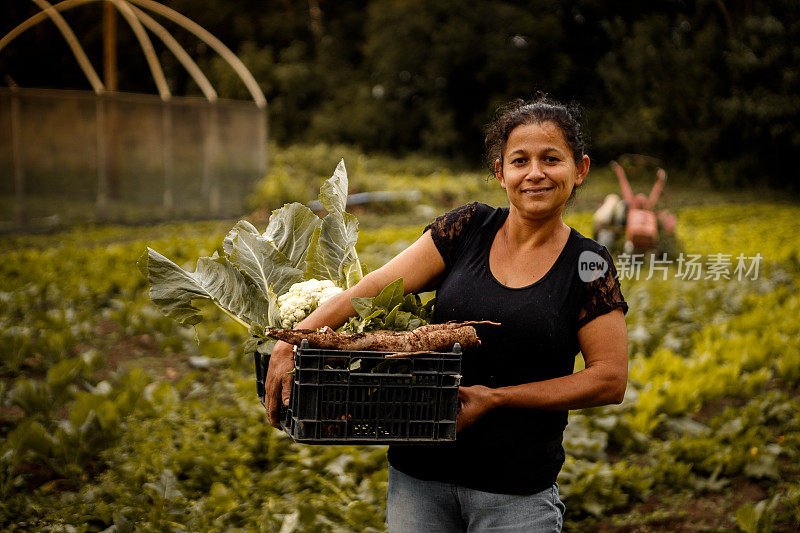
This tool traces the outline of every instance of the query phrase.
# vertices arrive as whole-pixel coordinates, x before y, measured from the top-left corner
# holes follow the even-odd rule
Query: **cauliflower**
[[[281,320],[281,327],[291,329],[321,304],[336,295],[342,292],[341,288],[335,285],[333,281],[312,279],[307,281],[297,283],[291,286],[288,291],[278,298],[278,304]]]

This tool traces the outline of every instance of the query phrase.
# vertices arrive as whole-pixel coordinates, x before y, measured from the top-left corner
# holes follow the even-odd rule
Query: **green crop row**
[[[251,364],[238,348],[247,332],[223,316],[213,314],[194,329],[181,327],[155,311],[134,262],[147,244],[192,270],[193,257],[212,253],[221,242],[229,223],[203,223],[131,228],[86,228],[49,236],[2,238],[0,313],[0,519],[3,529],[101,531],[115,524],[117,530],[217,530],[382,531],[386,484],[385,447],[298,446],[266,424],[263,409],[256,400]],[[796,393],[800,378],[800,354],[793,339],[800,327],[800,269],[790,221],[800,215],[798,207],[750,204],[683,209],[679,214],[680,237],[686,253],[762,254],[764,261],[758,280],[682,280],[672,266],[667,280],[623,280],[623,291],[632,308],[627,316],[631,354],[630,386],[623,404],[572,413],[564,443],[569,455],[559,482],[568,507],[567,529],[580,530],[600,519],[622,521],[624,507],[661,494],[725,493],[741,478],[764,485],[768,497],[761,502],[746,503],[727,521],[746,530],[765,530],[774,522],[786,523],[800,516],[800,475],[796,469],[800,444],[800,407]],[[376,268],[421,234],[422,224],[375,227],[363,224],[358,251],[368,268]],[[590,213],[571,214],[567,222],[589,235]],[[190,358],[206,359],[192,371]]]

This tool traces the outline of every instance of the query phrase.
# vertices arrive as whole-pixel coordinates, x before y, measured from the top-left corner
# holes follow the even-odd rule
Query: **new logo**
[[[587,250],[582,252],[579,257],[579,276],[582,281],[588,283],[604,276],[609,268],[609,264],[603,257],[596,253]]]

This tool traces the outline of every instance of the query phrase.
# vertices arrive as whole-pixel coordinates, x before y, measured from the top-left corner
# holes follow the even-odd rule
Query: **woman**
[[[568,410],[622,402],[627,380],[627,340],[623,312],[628,311],[606,249],[564,224],[562,214],[565,204],[588,174],[590,162],[584,150],[579,123],[567,107],[539,99],[529,103],[518,101],[503,107],[486,135],[487,162],[509,199],[509,208],[495,209],[480,203],[467,204],[435,220],[417,241],[384,266],[310,315],[298,327],[338,326],[354,313],[350,297],[375,295],[388,283],[401,276],[408,292],[438,289],[433,321],[493,320],[503,325],[479,327],[481,346],[463,355],[457,440],[452,444],[389,447],[388,525],[390,531],[560,531],[564,512],[555,480],[564,460],[562,437]],[[279,401],[288,402],[292,346],[278,342],[273,352],[267,379],[268,412],[271,424],[278,426]],[[576,352],[582,351],[586,369],[572,374]]]

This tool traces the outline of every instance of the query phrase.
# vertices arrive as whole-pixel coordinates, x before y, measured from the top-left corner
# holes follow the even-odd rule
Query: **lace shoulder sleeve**
[[[433,222],[426,226],[423,232],[430,229],[433,240],[447,267],[451,267],[454,258],[460,247],[464,242],[471,222],[475,219],[479,204],[474,202],[462,206],[436,218]]]
[[[617,272],[612,258],[604,246],[599,255],[607,262],[608,268],[603,275],[585,284],[581,306],[578,317],[578,329],[597,317],[618,308],[622,309],[623,313],[627,313],[628,305],[623,297],[618,279]]]

